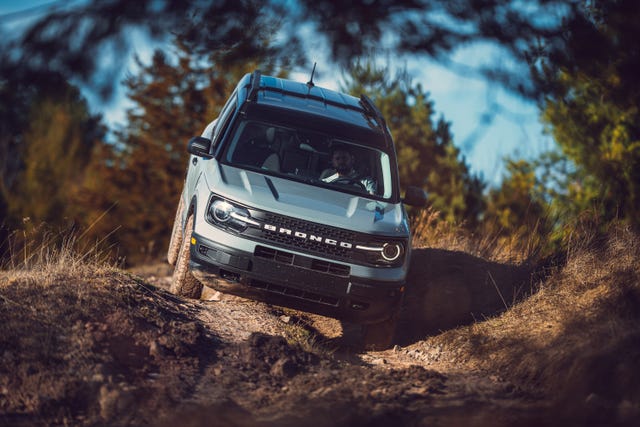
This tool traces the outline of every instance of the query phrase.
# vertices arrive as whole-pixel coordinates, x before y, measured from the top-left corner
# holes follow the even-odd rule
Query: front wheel
[[[394,341],[397,323],[397,316],[395,315],[384,321],[372,324],[362,325],[362,336],[364,348],[367,350],[384,350],[390,348]]]
[[[167,260],[170,265],[175,265],[177,260],[182,241],[182,226],[181,221],[184,208],[184,204],[183,199],[181,194],[179,201],[178,207],[176,213],[168,249],[167,254]]]
[[[183,234],[181,243],[178,254],[170,288],[171,292],[177,295],[189,298],[199,299],[201,295],[203,287],[201,283],[194,277],[189,269],[190,251],[191,240],[193,229],[193,215],[189,215]]]

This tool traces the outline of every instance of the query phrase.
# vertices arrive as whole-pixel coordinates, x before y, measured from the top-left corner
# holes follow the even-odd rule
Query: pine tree
[[[51,225],[60,225],[66,221],[73,222],[80,214],[78,207],[69,202],[78,190],[94,144],[101,136],[102,130],[98,117],[92,117],[88,111],[88,107],[76,88],[69,87],[65,98],[56,100],[49,98],[42,99],[32,106],[29,125],[24,135],[26,145],[23,158],[24,166],[11,197],[11,215],[29,217],[33,223],[46,222]]]
[[[575,211],[596,208],[600,217],[607,221],[619,217],[640,225],[640,85],[637,77],[640,73],[640,28],[636,23],[640,10],[640,3],[633,0],[585,2],[584,12],[567,25],[566,37],[557,45],[552,45],[547,59],[534,69],[538,84],[548,93],[543,103],[543,118],[562,151],[576,165],[575,181],[569,182],[576,207]]]
[[[550,231],[550,220],[548,214],[548,207],[543,197],[541,183],[536,176],[536,163],[523,160],[506,159],[507,174],[504,178],[499,188],[490,190],[487,199],[487,207],[483,217],[484,225],[502,236],[516,236],[534,232],[544,235]]]
[[[15,117],[13,139],[16,143],[9,140],[7,164],[3,178],[3,192],[6,196],[8,221],[10,226],[16,227],[21,223],[23,218],[29,218],[31,223],[36,224],[44,222],[53,228],[81,222],[82,209],[73,203],[73,198],[79,189],[94,146],[102,137],[104,132],[100,117],[91,114],[86,101],[77,88],[61,80],[56,90],[29,97],[24,103],[23,118]]]

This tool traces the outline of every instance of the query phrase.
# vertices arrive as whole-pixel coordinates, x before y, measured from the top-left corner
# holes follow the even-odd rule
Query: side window
[[[217,121],[217,124],[214,130],[212,140],[214,147],[218,144],[221,138],[225,133],[228,128],[232,118],[236,109],[237,101],[237,93],[235,90],[223,108]]]

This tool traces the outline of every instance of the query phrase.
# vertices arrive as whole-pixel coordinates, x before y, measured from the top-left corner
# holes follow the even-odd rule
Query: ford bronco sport
[[[404,204],[424,205],[426,196],[421,189],[410,187],[401,200],[395,150],[391,136],[381,113],[365,95],[359,98],[307,84],[262,75],[256,71],[243,77],[216,119],[207,126],[201,136],[192,138],[187,147],[190,156],[185,184],[179,201],[168,252],[168,260],[175,268],[171,287],[172,293],[199,299],[204,284],[219,291],[332,317],[363,325],[365,346],[381,348],[390,345],[397,315],[403,296],[411,252],[411,236]],[[347,151],[353,160],[353,172],[345,178],[337,175],[330,162],[330,153],[338,149]]]

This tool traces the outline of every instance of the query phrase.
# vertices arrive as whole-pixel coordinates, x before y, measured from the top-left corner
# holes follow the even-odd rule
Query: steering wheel
[[[334,183],[346,185],[354,185],[360,187],[362,190],[367,191],[366,187],[365,186],[360,180],[360,179],[356,177],[352,178],[346,177],[342,177],[333,181],[332,183]]]

